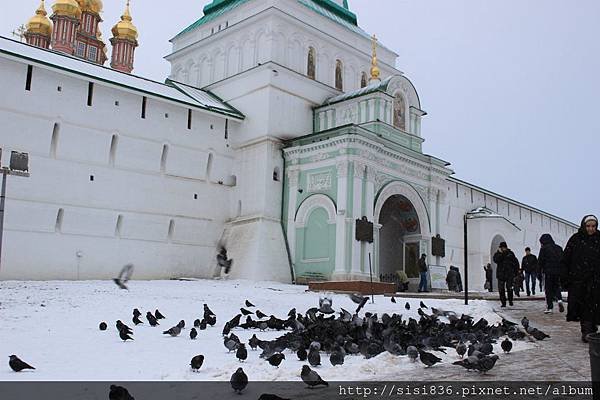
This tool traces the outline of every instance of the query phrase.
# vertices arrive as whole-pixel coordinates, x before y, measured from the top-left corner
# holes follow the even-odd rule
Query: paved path
[[[426,380],[461,381],[479,380],[526,381],[537,380],[542,381],[589,381],[591,377],[589,359],[588,345],[581,341],[579,323],[566,323],[565,315],[557,312],[547,315],[543,313],[546,304],[542,302],[526,301],[528,302],[516,302],[514,307],[501,309],[499,303],[495,311],[510,321],[519,322],[524,315],[530,320],[531,325],[549,334],[551,338],[540,342],[530,339],[535,342],[535,347],[506,355],[502,355],[495,368],[487,374],[483,375],[465,370],[458,366],[448,364],[435,366],[431,368],[417,368],[401,376],[390,376],[389,380],[411,380],[422,381]]]

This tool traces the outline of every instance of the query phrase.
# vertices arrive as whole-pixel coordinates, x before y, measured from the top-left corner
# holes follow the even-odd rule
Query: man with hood
[[[568,241],[564,251],[561,263],[561,281],[563,286],[569,293],[568,300],[567,321],[579,321],[581,326],[582,341],[587,343],[587,335],[597,331],[597,327],[600,323],[600,233],[598,229],[598,218],[592,215],[587,215],[583,219],[579,230]]]
[[[545,275],[545,292],[547,309],[543,312],[547,314],[552,313],[554,301],[558,301],[559,312],[564,312],[560,284],[560,264],[563,254],[563,249],[555,243],[551,235],[545,232],[539,239],[541,246],[538,258],[539,271]]]
[[[511,250],[507,246],[507,242],[501,242],[497,251],[493,256],[493,260],[497,265],[496,276],[498,281],[499,293],[501,303],[501,307],[506,307],[507,294],[508,292],[508,301],[510,306],[513,306],[513,282],[519,268],[519,261]]]

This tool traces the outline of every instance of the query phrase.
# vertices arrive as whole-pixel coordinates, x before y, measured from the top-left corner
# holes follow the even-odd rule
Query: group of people
[[[586,336],[591,333],[595,333],[600,322],[600,233],[598,229],[598,218],[592,215],[588,215],[583,218],[580,228],[569,240],[564,250],[556,244],[550,234],[543,234],[539,239],[541,247],[538,257],[532,254],[529,248],[525,249],[526,254],[523,258],[521,264],[505,242],[501,243],[492,260],[497,264],[496,276],[501,304],[501,308],[507,305],[513,306],[513,293],[518,296],[524,280],[528,296],[535,293],[536,277],[540,280],[540,290],[545,287],[546,307],[545,313],[552,313],[556,301],[560,312],[565,312],[561,291],[568,290],[568,300],[567,321],[579,321],[581,327],[582,341],[587,342]],[[484,267],[486,274],[486,288],[492,292],[492,266],[488,264]]]

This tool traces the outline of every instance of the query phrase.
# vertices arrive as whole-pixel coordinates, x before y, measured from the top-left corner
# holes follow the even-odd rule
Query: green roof
[[[333,97],[326,100],[322,105],[329,105],[351,99],[368,94],[380,91],[381,92],[386,92],[388,84],[394,76],[390,76],[382,81],[377,81],[357,90],[344,93]]]
[[[345,27],[364,36],[370,36],[358,27],[356,14],[349,10],[347,0],[344,0],[343,7],[330,0],[296,0],[301,4]],[[250,0],[215,0],[203,8],[204,16],[187,27],[174,37],[176,38],[201,26],[217,18],[240,5],[245,3]]]

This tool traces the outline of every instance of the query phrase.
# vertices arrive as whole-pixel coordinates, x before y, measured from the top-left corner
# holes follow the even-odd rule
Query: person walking
[[[514,253],[510,250],[505,242],[501,242],[497,251],[494,255],[493,260],[497,265],[496,277],[498,281],[499,289],[499,294],[501,303],[501,307],[506,307],[507,295],[508,293],[508,302],[510,306],[513,306],[513,282],[519,268],[519,263]]]
[[[418,262],[418,265],[420,273],[420,281],[419,285],[418,292],[428,292],[427,287],[427,277],[428,267],[426,261],[426,254],[422,254],[421,257]]]
[[[540,270],[545,275],[545,291],[547,306],[545,313],[547,314],[552,313],[554,301],[558,301],[559,312],[564,312],[564,308],[560,286],[560,267],[564,249],[555,243],[551,235],[546,233],[541,236],[539,240],[541,247],[538,258],[538,263]]]
[[[538,266],[538,260],[536,256],[531,253],[530,247],[525,247],[525,255],[522,259],[521,267],[524,273],[525,287],[527,295],[529,297],[531,294],[535,295],[536,289],[536,285]],[[531,284],[531,291],[530,288],[530,282]]]
[[[587,343],[587,335],[597,331],[597,326],[600,322],[600,233],[598,229],[598,219],[593,215],[588,215],[583,218],[579,230],[568,241],[563,253],[563,257],[561,261],[561,281],[563,286],[568,292],[568,305],[566,321],[579,321],[581,329],[581,340]]]
[[[485,277],[486,281],[484,285],[484,289],[486,287],[489,292],[493,292],[493,269],[490,263],[486,263],[488,264],[484,267],[485,273]]]

